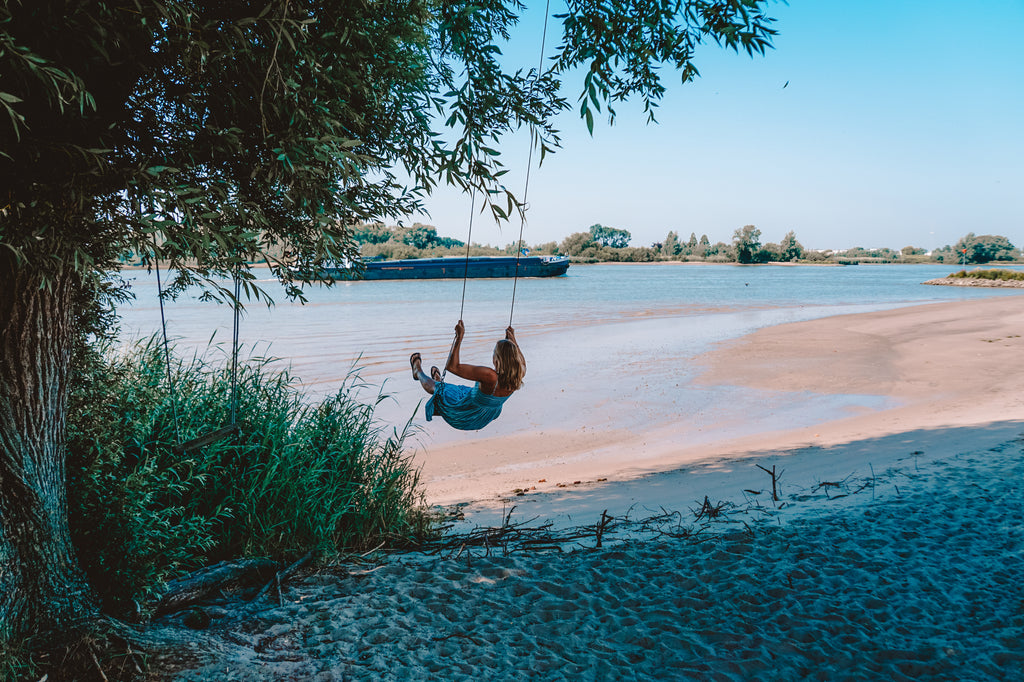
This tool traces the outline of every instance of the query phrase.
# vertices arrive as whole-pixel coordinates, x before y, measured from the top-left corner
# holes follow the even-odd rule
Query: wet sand
[[[629,345],[629,336],[637,334],[643,353],[596,367],[593,372],[543,377],[545,390],[561,398],[554,385],[563,380],[575,398],[549,400],[531,385],[510,400],[495,430],[427,446],[421,457],[428,501],[439,504],[476,501],[472,508],[489,509],[526,502],[514,492],[569,494],[562,486],[588,488],[587,497],[601,497],[592,488],[604,488],[614,498],[613,482],[715,462],[782,452],[789,453],[911,433],[957,448],[971,443],[950,442],[950,433],[961,433],[970,442],[970,428],[1024,419],[1024,362],[1024,298],[1013,297],[935,304],[771,326],[691,358],[663,353],[642,344],[645,324],[621,331],[613,340]],[[540,412],[547,428],[533,430],[516,423],[520,409]],[[723,409],[705,412],[689,409],[706,395]],[[735,406],[720,401],[723,394],[736,396]],[[877,456],[878,465],[886,465],[891,457]],[[658,320],[647,324],[657,332]]]

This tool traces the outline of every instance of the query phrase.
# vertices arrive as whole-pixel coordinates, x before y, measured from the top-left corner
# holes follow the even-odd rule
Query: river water
[[[924,286],[923,281],[947,275],[956,268],[943,265],[755,266],[688,264],[607,264],[571,267],[566,277],[518,280],[512,311],[513,280],[467,280],[464,305],[462,280],[371,281],[309,287],[307,304],[288,303],[265,269],[255,273],[278,301],[273,307],[251,303],[240,321],[243,355],[278,357],[312,396],[334,393],[354,367],[373,392],[382,389],[391,396],[376,411],[383,420],[401,425],[413,416],[421,423],[424,394],[410,378],[408,355],[420,350],[426,366],[443,364],[460,311],[468,329],[462,360],[489,365],[491,347],[512,319],[528,362],[527,386],[506,407],[506,415],[487,431],[490,438],[530,430],[585,428],[594,424],[639,430],[668,417],[662,405],[671,391],[673,412],[715,423],[735,424],[737,414],[756,422],[763,397],[747,392],[679,390],[694,374],[687,361],[716,344],[766,326],[845,313],[865,312],[930,302],[1021,294],[1019,290]],[[166,303],[167,331],[179,352],[200,351],[227,358],[231,335],[231,308],[187,295]],[[781,416],[764,408],[762,418],[781,420],[780,429],[832,418],[845,409],[884,407],[876,396],[839,396],[821,400],[819,396],[788,396],[791,409]],[[136,300],[119,311],[125,340],[159,332],[160,318],[155,274],[140,271],[127,273]],[[422,425],[426,443],[444,443],[471,438],[434,423]]]

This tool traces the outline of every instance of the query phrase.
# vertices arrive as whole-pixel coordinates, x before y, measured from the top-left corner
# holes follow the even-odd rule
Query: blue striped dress
[[[503,405],[509,396],[500,397],[483,393],[478,382],[471,387],[457,384],[448,384],[438,381],[435,385],[433,396],[427,402],[425,408],[426,421],[431,421],[434,416],[439,416],[451,426],[459,430],[480,430],[499,416]]]

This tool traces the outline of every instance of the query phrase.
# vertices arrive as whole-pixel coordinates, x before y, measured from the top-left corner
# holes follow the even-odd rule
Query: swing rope
[[[464,314],[473,226],[475,217],[475,208],[476,190],[471,189],[471,203],[464,263],[464,273],[459,317],[460,321]],[[473,134],[473,103],[472,72],[467,69],[467,75],[469,83],[469,110],[467,120],[467,128],[469,143],[470,178],[471,179],[476,156]],[[511,327],[514,315],[516,292],[525,223],[525,213],[523,211],[517,245],[513,289],[510,310],[509,325]],[[533,155],[536,144],[536,131],[531,130],[530,144],[523,196],[524,211],[526,206]],[[550,0],[547,0],[546,4],[537,74],[539,79],[543,66],[550,7]],[[441,373],[442,382],[447,375],[447,360]],[[449,359],[455,347],[455,340],[453,340],[448,355]]]
[[[464,264],[464,271],[459,320],[463,319],[467,286],[473,225],[475,216],[475,205],[476,191],[471,187],[471,204],[468,225],[468,231]],[[473,102],[472,73],[467,69],[469,93],[469,110],[467,118],[467,129],[469,141],[470,179],[471,179],[476,156],[473,135]],[[448,363],[446,359],[441,375],[442,384],[447,373]],[[455,347],[455,340],[453,340],[447,357],[451,357]]]
[[[522,202],[524,207],[521,213],[521,223],[516,252],[516,266],[510,307],[509,326],[512,327],[515,305],[519,268],[523,245],[523,235],[526,222],[525,212],[528,208],[527,202],[533,154],[536,146],[537,138],[536,130],[530,129],[530,142]],[[543,69],[543,63],[546,46],[546,38],[550,8],[550,0],[547,0],[546,4],[537,74],[538,79]]]
[[[470,257],[471,239],[475,214],[475,201],[476,193],[474,190],[471,194],[471,207],[469,221],[469,225],[464,263],[464,274],[459,319],[463,317],[468,276],[468,272]],[[474,162],[475,154],[471,148],[470,158],[471,162],[471,167]]]

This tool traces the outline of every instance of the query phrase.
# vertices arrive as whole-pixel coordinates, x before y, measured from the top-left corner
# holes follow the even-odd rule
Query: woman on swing
[[[526,370],[526,363],[515,339],[514,329],[510,326],[506,329],[506,337],[495,344],[492,358],[493,367],[465,364],[460,361],[460,347],[465,331],[464,323],[460,319],[455,327],[455,340],[446,365],[446,371],[464,379],[476,382],[472,387],[463,385],[445,383],[437,366],[432,367],[430,377],[423,372],[420,353],[413,353],[410,358],[413,376],[431,397],[425,405],[426,420],[430,422],[435,415],[442,417],[450,426],[460,430],[479,430],[498,417],[505,401],[512,393],[521,388]]]

